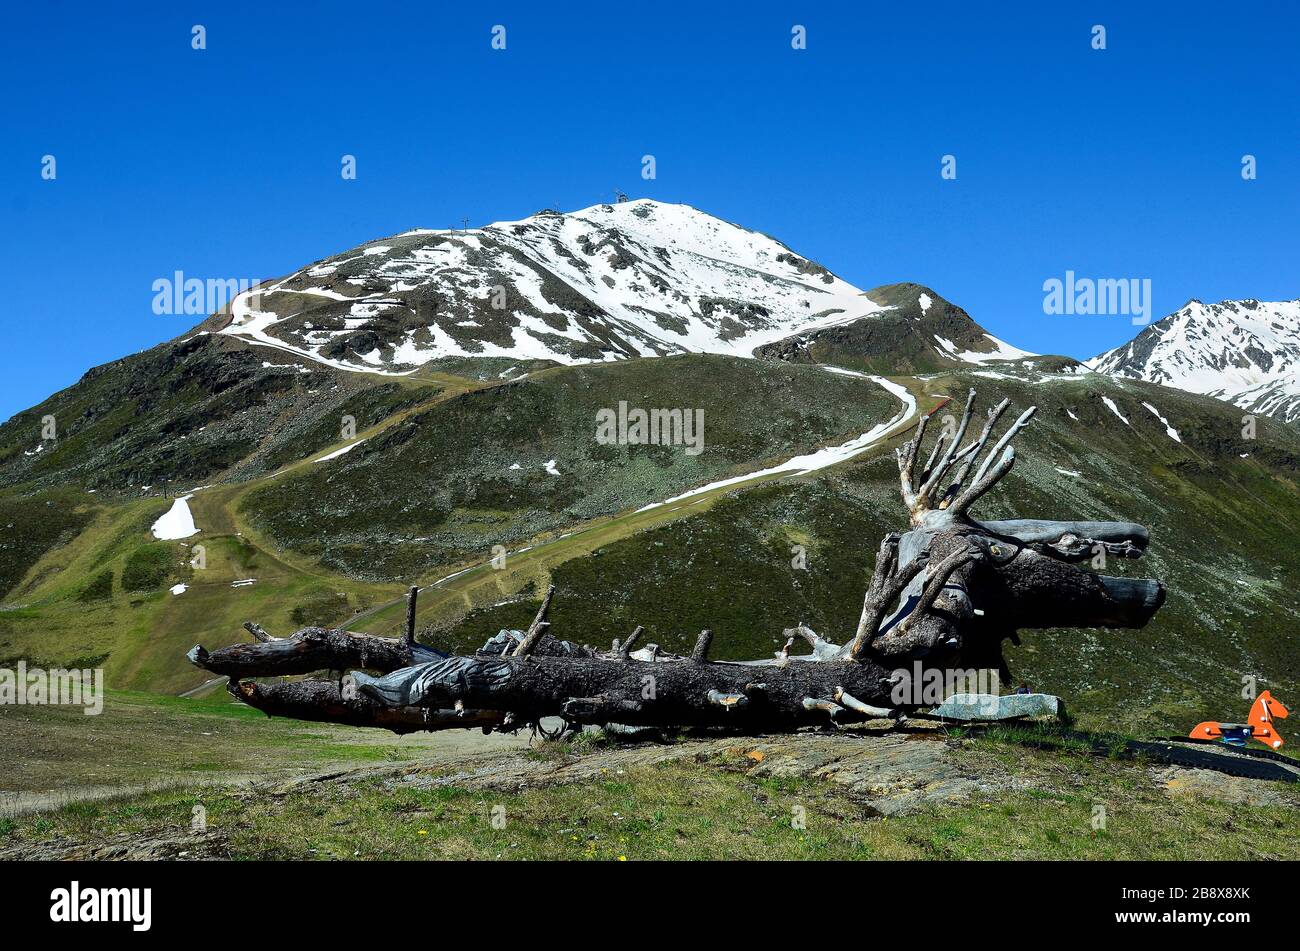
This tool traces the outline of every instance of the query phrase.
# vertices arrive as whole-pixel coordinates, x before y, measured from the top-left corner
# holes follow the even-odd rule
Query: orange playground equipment
[[[1290,712],[1281,702],[1272,697],[1269,691],[1265,690],[1256,699],[1251,708],[1247,724],[1237,724],[1206,721],[1199,724],[1188,734],[1191,739],[1218,740],[1235,746],[1243,746],[1252,739],[1262,743],[1275,751],[1285,745],[1274,721],[1287,718]]]

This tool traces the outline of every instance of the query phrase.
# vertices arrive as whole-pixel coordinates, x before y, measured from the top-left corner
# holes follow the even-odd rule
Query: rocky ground
[[[1089,802],[1113,802],[1114,815],[1137,835],[1138,821],[1118,818],[1137,799],[1159,826],[1138,836],[1174,843],[1183,834],[1191,848],[1204,834],[1197,824],[1211,823],[1217,835],[1231,835],[1237,809],[1274,817],[1271,850],[1246,842],[1244,854],[1265,858],[1300,855],[1299,795],[1295,784],[1249,779],[1214,771],[1118,760],[1067,746],[1030,750],[1010,736],[998,740],[925,726],[909,732],[810,733],[762,738],[729,737],[628,745],[548,743],[505,751],[482,751],[455,762],[442,761],[354,767],[232,787],[223,793],[232,821],[214,822],[202,833],[185,828],[190,799],[175,800],[156,810],[145,801],[121,811],[127,828],[115,832],[98,806],[79,818],[102,823],[103,835],[91,835],[73,819],[49,821],[24,819],[0,838],[0,859],[220,859],[240,857],[349,857],[325,843],[367,826],[372,805],[379,802],[385,829],[417,816],[417,836],[439,835],[457,820],[441,806],[454,801],[501,802],[519,816],[524,799],[569,794],[569,799],[533,821],[593,829],[581,813],[610,812],[609,790],[622,783],[646,788],[662,776],[678,788],[700,782],[702,798],[717,779],[740,784],[746,796],[770,811],[782,793],[791,793],[812,812],[844,829],[892,828],[946,829],[950,817],[967,816],[990,830],[1009,822],[1024,826],[1034,822],[1034,803],[1047,805],[1047,822],[1087,826]],[[713,799],[695,801],[686,793],[682,816],[646,805],[656,821],[678,822],[689,830],[692,807],[719,808]],[[294,843],[268,845],[262,819]],[[615,823],[634,818],[626,805],[611,813]],[[309,832],[300,831],[303,814],[312,816]],[[1059,842],[1061,832],[1046,831],[1048,842]],[[1243,813],[1246,827],[1261,824]],[[357,848],[352,857],[373,857]]]

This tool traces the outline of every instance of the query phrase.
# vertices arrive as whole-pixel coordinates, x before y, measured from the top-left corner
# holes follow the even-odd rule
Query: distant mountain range
[[[547,367],[616,362],[631,358],[703,353],[799,364],[826,364],[891,376],[1033,360],[1038,367],[1140,379],[1212,397],[1290,422],[1300,417],[1300,302],[1227,301],[1209,306],[1195,301],[1143,330],[1133,341],[1081,364],[1069,357],[1039,357],[992,336],[963,310],[923,284],[899,283],[862,291],[774,239],[686,206],[639,199],[563,214],[551,211],[478,229],[408,232],[333,255],[241,295],[181,338],[88,371],[81,381],[0,426],[0,486],[32,482],[112,489],[256,476],[335,441],[340,416],[351,415],[364,428],[420,398],[417,384],[445,373],[482,381],[506,381]],[[57,419],[58,439],[39,436],[45,418]]]
[[[465,230],[415,230],[346,250],[242,296],[203,329],[282,349],[336,368],[400,374],[445,358],[496,358],[569,364],[693,352],[812,362],[846,359],[850,364],[890,372],[916,372],[1034,356],[990,335],[961,310],[920,284],[898,284],[862,291],[774,239],[685,206],[641,199],[595,206],[569,214],[545,211],[524,219]],[[1247,409],[1293,421],[1300,413],[1300,303],[1245,300],[1205,305],[1196,300],[1147,328],[1129,343],[1086,362],[1098,372],[1146,380],[1226,400]]]
[[[1144,329],[1133,341],[1086,362],[1088,366],[1102,373],[1144,380],[1221,399],[1251,411],[1289,421],[1300,419],[1300,300],[1269,302],[1253,300],[1225,301],[1208,305],[1194,299],[1179,310]]]

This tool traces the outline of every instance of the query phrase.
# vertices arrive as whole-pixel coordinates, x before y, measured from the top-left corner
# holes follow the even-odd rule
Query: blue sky
[[[906,279],[928,284],[1006,340],[1030,350],[1088,357],[1135,334],[1128,317],[1045,316],[1042,283],[1071,269],[1081,276],[1151,279],[1156,317],[1190,299],[1300,297],[1300,70],[1295,66],[1300,10],[1292,3],[714,3],[590,4],[186,3],[81,4],[49,1],[10,7],[1,44],[0,167],[4,280],[1,419],[72,383],[89,367],[181,334],[195,319],[153,314],[151,282],[181,269],[188,277],[265,278],[398,230],[519,218],[550,205],[574,209],[627,194],[682,202],[774,236],[863,288]],[[808,49],[791,50],[791,25],[807,26]],[[357,156],[357,180],[340,178],[341,155]],[[640,157],[656,155],[657,180],[640,179]],[[492,25],[507,26],[507,50],[490,49]],[[1241,157],[1257,156],[1258,180],[1242,181]],[[192,25],[207,27],[207,50],[191,50]],[[1090,48],[1092,25],[1107,27],[1107,50]],[[957,157],[957,180],[940,178],[942,155]],[[57,180],[41,180],[43,155],[56,156]]]

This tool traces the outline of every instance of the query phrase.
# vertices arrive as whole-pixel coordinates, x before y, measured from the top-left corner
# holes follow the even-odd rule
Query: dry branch
[[[537,613],[525,636],[514,652],[514,656],[525,656],[532,653],[543,635],[549,627],[549,622],[546,620],[555,590],[555,585],[550,584]]]

